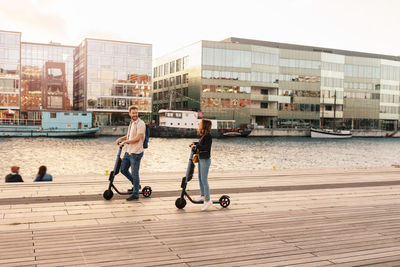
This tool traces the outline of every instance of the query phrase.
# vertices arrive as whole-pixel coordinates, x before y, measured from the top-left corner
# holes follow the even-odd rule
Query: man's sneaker
[[[207,201],[209,202],[204,202],[202,209],[202,211],[204,211],[208,209],[213,203],[212,200]]]
[[[133,195],[133,194],[125,200],[129,201],[138,200],[139,198],[139,196],[137,195]]]
[[[206,200],[205,199],[205,197],[203,196],[198,196],[193,199],[193,200],[198,202]]]

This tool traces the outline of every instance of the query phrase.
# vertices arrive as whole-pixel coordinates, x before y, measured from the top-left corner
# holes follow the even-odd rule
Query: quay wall
[[[291,129],[265,128],[263,129],[253,129],[249,136],[252,137],[310,137],[310,129]],[[126,134],[128,126],[100,126],[97,135],[100,136],[122,136]],[[392,131],[372,130],[352,130],[353,137],[363,137],[367,138],[386,137],[394,133]],[[400,131],[395,133],[392,137],[400,138]]]
[[[120,136],[120,137],[127,134],[128,126],[99,126],[99,128],[98,135],[101,136]]]
[[[252,137],[310,137],[310,130],[306,129],[284,129],[270,128],[266,128],[264,129],[253,129],[249,136]]]

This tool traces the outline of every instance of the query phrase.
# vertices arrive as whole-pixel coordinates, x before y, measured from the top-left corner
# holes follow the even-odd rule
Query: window
[[[164,75],[170,74],[169,73],[169,63],[165,63],[164,66]]]
[[[182,83],[186,84],[184,83],[188,83],[188,74],[183,74],[182,80],[183,78]]]
[[[264,95],[268,95],[268,90],[266,89],[261,89],[261,94]]]
[[[58,113],[52,112],[50,114],[50,118],[56,118],[57,117],[56,114]]]
[[[69,116],[71,114],[67,112],[63,114],[66,116]]]
[[[184,70],[188,68],[189,60],[189,56],[185,56],[183,59],[182,70]]]
[[[62,77],[62,70],[58,68],[49,68],[48,71],[48,76],[51,80],[51,78],[56,79],[61,79]]]
[[[262,102],[261,101],[260,108],[267,109],[268,107],[268,103]]]
[[[176,72],[178,72],[182,70],[182,57],[181,59],[177,59],[176,62]]]
[[[175,86],[175,77],[170,77],[169,82],[170,86]]]
[[[181,76],[179,75],[180,76],[176,76],[176,85],[180,85],[181,83]]]

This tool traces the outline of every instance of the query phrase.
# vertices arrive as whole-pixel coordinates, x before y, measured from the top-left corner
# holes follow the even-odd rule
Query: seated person
[[[19,176],[19,167],[17,166],[12,166],[11,169],[11,173],[9,174],[5,177],[5,181],[6,183],[17,182],[24,182],[21,176],[20,174]]]
[[[46,173],[47,169],[47,167],[45,166],[40,166],[39,169],[38,173],[34,181],[35,182],[48,181],[52,181],[52,177],[51,175]]]

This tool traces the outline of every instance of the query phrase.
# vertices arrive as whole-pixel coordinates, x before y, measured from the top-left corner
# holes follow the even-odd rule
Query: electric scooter
[[[119,191],[113,183],[114,181],[115,176],[119,173],[122,161],[121,156],[122,146],[120,146],[118,152],[116,160],[113,171],[112,170],[109,176],[109,181],[110,181],[108,189],[104,191],[103,195],[104,199],[109,200],[113,197],[114,194],[112,190],[114,188],[115,192],[121,195],[131,195],[133,191],[129,190],[127,192],[123,192]],[[145,186],[140,193],[145,197],[147,198],[151,196],[152,192],[152,190],[150,186]]]
[[[186,206],[186,202],[185,197],[191,202],[194,204],[203,204],[204,200],[198,201],[193,200],[187,192],[186,190],[187,184],[190,180],[192,180],[195,167],[195,165],[193,162],[194,151],[191,148],[191,152],[187,167],[186,174],[186,176],[182,178],[181,187],[182,189],[181,196],[175,200],[175,205],[178,209],[182,209]],[[226,195],[222,195],[219,199],[219,201],[213,201],[213,204],[220,204],[223,208],[227,208],[230,204],[230,197]]]

